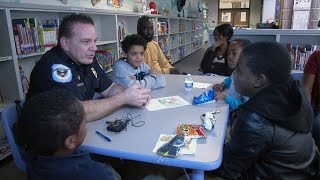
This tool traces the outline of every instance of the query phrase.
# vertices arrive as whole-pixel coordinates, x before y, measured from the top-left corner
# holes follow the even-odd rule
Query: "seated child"
[[[37,180],[69,180],[74,179],[78,180],[105,179],[113,180],[122,178],[112,168],[101,163],[91,160],[89,153],[77,149],[84,141],[86,134],[86,115],[82,104],[73,94],[61,89],[57,89],[42,93],[26,101],[22,109],[16,128],[16,132],[17,142],[23,146],[28,154],[27,169],[28,179]]]
[[[228,105],[229,103],[230,110],[234,110],[242,103],[249,99],[248,98],[244,96],[242,96],[235,90],[234,85],[234,80],[233,82],[234,77],[233,72],[230,77],[226,78],[221,84],[216,84],[212,87],[215,92],[215,99],[220,100],[224,100]],[[242,49],[249,45],[251,43],[249,40],[243,39],[235,39],[229,44],[228,51],[228,64],[229,68],[233,70],[236,68],[238,61],[240,55],[242,51]],[[223,89],[228,88],[229,88],[229,94],[227,95],[219,91],[225,90]]]
[[[231,24],[226,23],[218,25],[215,29],[213,33],[215,41],[213,45],[207,49],[202,59],[200,67],[203,74],[209,74],[211,73],[224,76],[228,76],[233,72],[228,68],[227,61],[227,54],[228,46],[230,42],[229,41],[233,35],[233,29]]]
[[[234,83],[236,91],[244,96],[248,96],[250,99],[238,107],[230,116],[233,121],[231,129],[231,138],[229,142],[224,145],[221,167],[213,172],[225,179],[290,179],[309,179],[314,179],[318,169],[317,165],[319,156],[318,151],[311,134],[313,119],[313,111],[301,82],[290,77],[291,67],[291,57],[287,49],[279,43],[275,42],[256,42],[244,48],[239,58],[237,67],[234,71]]]
[[[121,43],[123,51],[125,55],[125,59],[120,59],[114,64],[113,69],[113,76],[112,80],[117,83],[125,87],[129,87],[134,84],[139,82],[141,84],[146,88],[150,89],[154,89],[166,86],[166,82],[165,77],[160,74],[154,70],[150,70],[150,68],[144,61],[144,52],[147,46],[147,43],[143,37],[134,33],[133,35],[127,35]]]

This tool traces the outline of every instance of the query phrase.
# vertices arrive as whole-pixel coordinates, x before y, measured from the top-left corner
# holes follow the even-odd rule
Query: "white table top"
[[[229,109],[229,106],[223,102],[196,106],[191,105],[175,108],[149,112],[146,108],[139,108],[125,107],[102,119],[97,121],[87,123],[87,133],[84,144],[80,147],[92,153],[115,157],[164,165],[202,170],[213,170],[220,166],[222,159],[222,153]],[[190,155],[180,155],[176,158],[171,158],[163,157],[152,152],[160,134],[174,134],[177,126],[183,124],[202,124],[200,117],[202,113],[219,109],[221,113],[215,116],[217,120],[214,128],[211,132],[207,132],[207,139],[198,140],[196,154]],[[191,103],[193,96],[184,94],[184,80],[187,76],[177,75],[166,75],[167,83],[167,87],[159,89],[153,90],[151,98],[155,98],[178,95]],[[126,116],[128,112],[133,116],[141,115],[133,121],[145,121],[145,125],[141,127],[133,127],[129,124],[126,131],[117,134],[107,131],[105,122]],[[192,76],[194,82],[213,83],[221,83],[224,77],[218,76],[213,77],[207,76]],[[96,129],[108,136],[113,141],[109,142],[95,134]],[[193,89],[192,94],[197,96],[206,91],[206,89]]]

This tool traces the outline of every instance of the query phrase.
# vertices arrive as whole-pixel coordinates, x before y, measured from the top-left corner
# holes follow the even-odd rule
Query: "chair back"
[[[1,113],[1,118],[5,133],[7,137],[9,145],[10,146],[13,158],[16,165],[21,171],[25,172],[26,170],[26,164],[22,154],[20,150],[18,145],[16,143],[14,133],[14,125],[18,120],[17,112],[15,103],[13,103],[6,106]]]

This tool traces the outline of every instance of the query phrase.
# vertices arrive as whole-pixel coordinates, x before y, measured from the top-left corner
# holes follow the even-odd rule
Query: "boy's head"
[[[21,111],[17,127],[17,136],[19,143],[23,145],[29,152],[41,155],[49,156],[61,153],[70,153],[82,143],[86,135],[85,114],[83,105],[74,95],[64,90],[55,89],[57,90],[46,91],[26,101]]]
[[[127,57],[127,62],[135,68],[139,67],[143,62],[144,60],[144,52],[147,46],[147,42],[145,40],[142,36],[136,34],[132,34],[125,37],[123,41],[121,42],[122,48],[125,54],[126,59]]]
[[[236,66],[238,62],[239,58],[240,55],[243,49],[244,48],[251,44],[251,41],[250,41],[246,39],[235,39],[230,43],[228,47],[228,51],[227,54],[228,54],[227,58],[227,62],[230,69],[235,69]]]
[[[140,35],[148,42],[152,41],[154,34],[153,25],[152,21],[151,21],[149,16],[144,15],[142,16],[138,19],[137,26],[137,31],[139,35]]]
[[[250,45],[244,48],[240,56],[238,64],[234,72],[234,82],[236,90],[241,94],[246,96],[251,97],[259,91],[264,88],[272,84],[281,83],[286,81],[289,79],[291,68],[291,58],[289,53],[287,49],[280,44],[276,42],[258,42]]]
[[[216,27],[215,28],[213,33],[215,41],[219,41],[220,39],[220,41],[227,42],[233,35],[233,29],[231,24],[223,23],[225,24],[221,24]]]

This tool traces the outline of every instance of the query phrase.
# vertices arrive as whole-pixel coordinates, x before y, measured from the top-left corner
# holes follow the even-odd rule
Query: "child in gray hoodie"
[[[147,43],[142,36],[135,34],[131,35],[127,35],[121,43],[123,52],[125,56],[123,59],[119,59],[113,66],[113,75],[112,80],[117,83],[125,87],[129,87],[134,84],[139,83],[146,88],[153,89],[164,87],[166,86],[166,81],[165,77],[161,75],[157,72],[155,70],[151,70],[149,66],[144,62],[144,52],[146,48]]]

